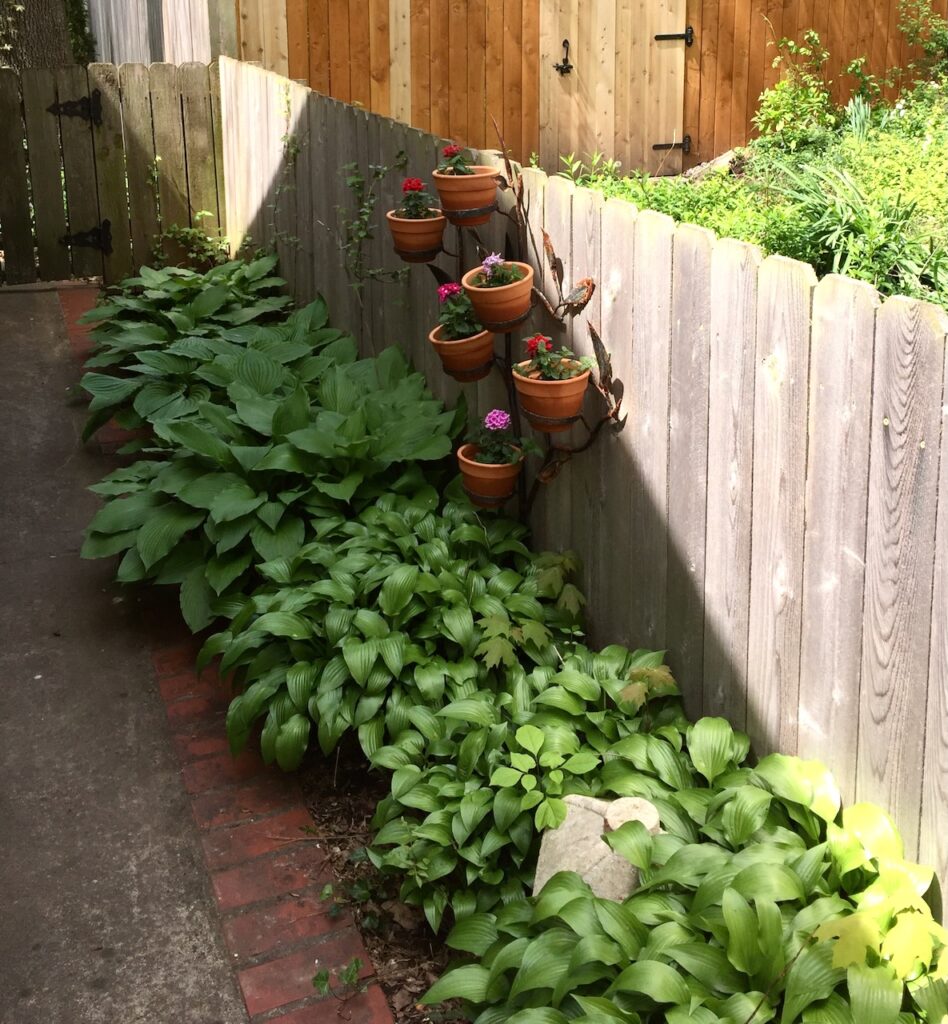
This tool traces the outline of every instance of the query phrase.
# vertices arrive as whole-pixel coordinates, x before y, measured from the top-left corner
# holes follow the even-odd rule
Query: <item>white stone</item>
[[[612,851],[602,836],[633,820],[640,820],[651,835],[661,831],[658,809],[646,799],[626,798],[610,801],[575,795],[565,797],[567,816],[559,828],[543,832],[533,892],[537,894],[553,875],[561,871],[575,871],[588,883],[596,896],[617,901],[625,900],[638,886],[638,870],[625,859]]]

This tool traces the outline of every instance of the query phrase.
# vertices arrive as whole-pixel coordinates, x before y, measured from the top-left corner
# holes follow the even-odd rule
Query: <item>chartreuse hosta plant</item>
[[[315,539],[295,552],[260,567],[268,582],[237,606],[229,628],[210,638],[202,653],[201,664],[220,653],[222,672],[234,671],[242,693],[233,700],[226,723],[233,751],[242,749],[255,722],[264,719],[261,741],[264,757],[288,769],[298,766],[313,731],[324,754],[332,751],[345,733],[355,731],[366,755],[388,769],[406,764],[424,750],[436,724],[468,708],[474,717],[486,707],[474,695],[501,691],[509,667],[550,663],[555,643],[567,643],[575,633],[580,597],[566,576],[573,563],[562,556],[532,557],[523,543],[525,528],[502,518],[480,523],[469,508],[448,503],[441,511],[436,490],[419,486],[412,494],[388,493],[354,518],[338,512],[318,522]]]
[[[380,870],[405,875],[401,896],[406,902],[422,906],[431,926],[437,930],[447,909],[455,920],[523,896],[532,880],[542,831],[560,826],[566,815],[565,794],[597,795],[603,791],[603,771],[614,747],[643,730],[675,730],[682,721],[675,684],[661,665],[661,654],[610,647],[597,654],[575,643],[558,645],[553,657],[530,669],[518,664],[508,667],[500,689],[471,685],[465,695],[415,725],[422,735],[408,731],[373,756],[374,763],[395,769],[390,796],[380,803],[375,820],[378,831],[370,855]]]
[[[443,459],[463,419],[445,409],[428,393],[422,376],[410,371],[399,349],[387,349],[377,358],[356,361],[349,347],[323,357],[318,379],[307,383],[295,377],[280,361],[252,348],[218,367],[220,381],[233,377],[225,387],[229,404],[201,403],[195,416],[183,421],[155,422],[155,434],[171,449],[171,457],[143,461],[116,471],[92,489],[108,498],[90,525],[82,553],[87,558],[125,553],[117,574],[121,582],[149,581],[181,585],[181,608],[191,629],[201,629],[212,620],[218,599],[252,583],[254,565],[295,554],[305,542],[316,538],[327,519],[331,524],[356,512],[383,494],[407,486],[401,481],[417,462]],[[409,479],[419,485],[417,471]]]
[[[512,901],[491,914],[472,906],[447,938],[449,946],[478,958],[449,972],[426,995],[428,1003],[459,997],[474,1007],[477,1024],[564,1024],[568,1021],[638,1024],[768,1024],[908,1024],[913,1021],[944,1022],[948,1013],[948,933],[934,921],[924,896],[932,881],[932,871],[904,861],[902,842],[887,815],[872,805],[860,804],[840,812],[839,792],[823,766],[776,754],[752,768],[746,765],[747,740],[721,719],[703,719],[694,725],[633,735],[665,743],[673,757],[625,740],[605,757],[622,749],[662,800],[663,835],[650,836],[640,822],[631,822],[606,838],[613,848],[641,870],[642,887],[622,904],[596,898],[576,874],[555,875],[536,899]]]

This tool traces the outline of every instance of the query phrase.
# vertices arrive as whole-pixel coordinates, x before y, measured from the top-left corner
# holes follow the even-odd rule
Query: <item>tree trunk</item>
[[[9,65],[19,70],[28,67],[55,67],[74,63],[63,0],[22,0],[24,10],[16,11],[11,0],[2,0],[1,6],[9,17],[12,30],[10,42],[12,49],[6,54]]]

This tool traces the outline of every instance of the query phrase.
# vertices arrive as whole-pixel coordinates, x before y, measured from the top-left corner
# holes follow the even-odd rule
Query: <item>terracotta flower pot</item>
[[[465,444],[459,449],[457,456],[465,491],[472,503],[484,508],[498,508],[516,492],[516,481],[522,469],[522,460],[512,464],[486,464],[475,461],[472,456],[477,452],[477,445]]]
[[[393,240],[396,253],[405,261],[418,263],[429,262],[442,251],[442,239],[447,220],[439,211],[436,217],[416,219],[397,217],[394,211],[387,211],[386,216]]]
[[[525,320],[531,309],[534,272],[532,267],[525,263],[509,261],[524,272],[524,277],[512,284],[495,287],[479,287],[472,283],[481,270],[478,266],[462,276],[462,285],[472,304],[479,321],[485,328],[497,331],[506,331]]]
[[[578,376],[562,380],[546,380],[522,376],[517,370],[529,365],[529,361],[518,363],[512,376],[524,414],[533,427],[541,432],[552,433],[568,430],[581,411],[590,375],[588,369]]]
[[[441,339],[443,328],[440,324],[429,333],[429,340],[437,353],[447,374],[460,382],[472,382],[486,378],[492,369],[493,359],[494,334],[486,330],[467,338],[451,341]]]
[[[459,175],[433,171],[433,179],[445,214],[451,223],[460,227],[472,227],[487,223],[497,206],[496,192],[498,171],[492,167],[481,165],[471,165],[472,174]]]

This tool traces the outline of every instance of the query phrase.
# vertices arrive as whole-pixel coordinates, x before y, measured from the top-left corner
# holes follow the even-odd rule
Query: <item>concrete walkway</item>
[[[143,628],[141,610],[111,583],[112,564],[78,559],[82,531],[98,504],[84,488],[114,467],[114,460],[96,456],[79,445],[83,410],[67,404],[68,390],[78,377],[78,365],[68,346],[56,292],[0,293],[0,879],[0,1023],[11,1024],[242,1024],[248,1020],[221,937],[196,829],[182,785],[147,648],[156,630]]]

